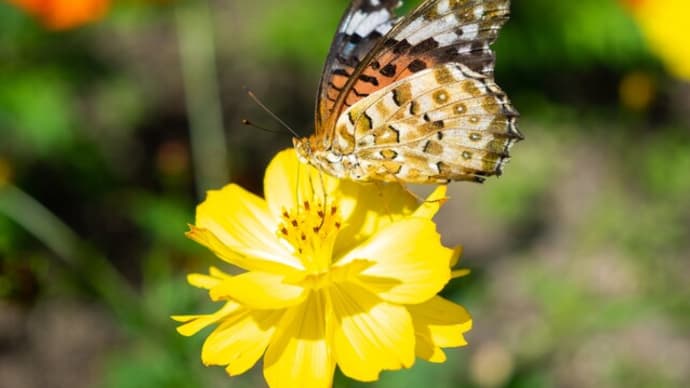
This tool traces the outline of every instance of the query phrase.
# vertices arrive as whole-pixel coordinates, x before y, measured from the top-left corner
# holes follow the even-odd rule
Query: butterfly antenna
[[[244,88],[250,98],[260,107],[274,119],[290,132],[294,137],[300,138],[301,136],[294,131],[290,126],[281,119],[274,113],[263,103],[259,99],[254,93],[253,91],[249,89],[245,86]]]
[[[242,119],[241,123],[244,125],[249,126],[253,128],[272,133],[276,133],[285,134],[285,132],[283,131],[270,129],[265,127],[260,126],[254,123],[247,119]]]

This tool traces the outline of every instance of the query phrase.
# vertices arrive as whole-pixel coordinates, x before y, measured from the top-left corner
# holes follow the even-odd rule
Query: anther
[[[291,222],[291,223],[293,227],[297,227],[298,225],[298,224],[297,220],[293,219]]]
[[[310,209],[310,205],[309,201],[304,200],[306,201],[304,201],[304,206],[305,210],[309,211]]]
[[[302,241],[305,241],[306,240],[306,236],[303,232],[300,237]]]
[[[335,215],[337,211],[337,207],[336,206],[332,206],[331,209],[331,215]]]
[[[288,230],[284,227],[281,228],[281,233],[286,236],[288,235]]]
[[[323,211],[321,210],[320,209],[317,213],[320,218],[324,218],[325,215]]]

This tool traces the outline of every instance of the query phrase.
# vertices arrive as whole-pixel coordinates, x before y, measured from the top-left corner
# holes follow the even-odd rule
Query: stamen
[[[338,215],[338,206],[328,205],[328,208],[318,201],[303,201],[302,206],[282,212],[282,221],[277,230],[278,237],[294,248],[294,252],[302,262],[306,270],[312,273],[326,273],[331,264],[333,246],[341,225],[341,221]],[[329,213],[325,209],[330,209]]]

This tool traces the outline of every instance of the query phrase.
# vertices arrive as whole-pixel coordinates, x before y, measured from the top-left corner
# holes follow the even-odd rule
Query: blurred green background
[[[204,368],[198,356],[205,332],[191,338],[180,337],[168,315],[215,311],[204,293],[185,284],[185,273],[202,271],[217,260],[183,235],[205,190],[234,181],[260,194],[263,169],[276,151],[291,146],[290,137],[240,125],[243,118],[276,130],[278,126],[246,96],[243,86],[249,87],[278,115],[304,135],[312,131],[314,97],[322,63],[346,1],[294,0],[117,2],[102,19],[88,25],[60,31],[47,29],[19,8],[0,1],[0,387],[263,387],[260,366],[240,378],[228,379],[221,368]],[[483,185],[451,184],[451,199],[437,218],[445,243],[464,245],[463,264],[473,270],[471,276],[453,281],[444,295],[467,307],[475,318],[469,347],[449,350],[447,364],[418,363],[410,371],[385,373],[377,384],[360,384],[337,376],[337,387],[554,387],[690,387],[690,84],[667,73],[627,8],[615,0],[520,0],[513,3],[513,15],[494,47],[498,58],[496,77],[522,115],[520,126],[527,139],[515,146],[506,174]]]

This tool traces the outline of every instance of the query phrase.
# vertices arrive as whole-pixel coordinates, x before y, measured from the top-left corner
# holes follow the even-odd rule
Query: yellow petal
[[[411,367],[414,362],[414,331],[409,314],[404,307],[385,302],[366,290],[350,283],[346,283],[329,289],[335,318],[335,325],[333,339],[333,348],[337,363],[344,374],[359,381],[375,381],[382,370],[394,370]]]
[[[453,270],[451,273],[451,278],[455,279],[456,278],[463,277],[469,275],[471,272],[471,270],[466,268],[461,269]]]
[[[266,257],[275,257],[286,265],[296,265],[297,262],[280,242],[276,235],[279,220],[271,215],[264,200],[234,184],[230,184],[218,191],[209,191],[206,200],[197,207],[195,226],[209,231],[222,245],[236,250],[236,254],[243,254],[242,249],[249,248],[253,250],[267,253]]]
[[[220,240],[209,230],[193,226],[190,226],[190,231],[186,233],[187,237],[208,248],[218,257],[227,262],[247,270],[256,270],[277,273],[288,271],[295,266],[301,266],[301,263],[290,254],[284,253],[277,255],[267,251],[250,247],[240,246],[230,246]]]
[[[200,288],[209,290],[219,285],[223,280],[209,275],[193,273],[187,275],[187,280],[190,285]]]
[[[266,352],[264,360],[264,375],[266,380],[271,388],[314,387],[331,387],[335,365],[326,336],[325,311],[325,303],[323,293],[314,292],[306,299],[304,304],[289,309],[280,323],[280,329]]]
[[[212,267],[209,267],[209,275],[216,278],[223,279],[227,279],[232,277],[233,276],[225,272],[214,266],[210,266]]]
[[[429,219],[433,218],[440,208],[447,200],[446,196],[447,186],[445,185],[441,185],[436,188],[415,211],[412,215],[413,217],[417,217]]]
[[[417,342],[417,356],[432,362],[442,362],[446,356],[440,357],[441,347],[455,347],[467,345],[464,334],[472,328],[472,320],[469,314],[463,307],[445,299],[437,296],[426,302],[421,304],[406,306],[411,315],[414,324]]]
[[[453,248],[453,254],[452,258],[450,262],[450,266],[451,268],[455,266],[459,262],[461,255],[463,251],[463,247],[459,245]]]
[[[284,312],[283,310],[262,310],[262,311],[242,309],[227,317],[221,325],[209,335],[202,348],[202,360],[205,365],[228,365],[226,371],[232,375],[240,374],[252,367],[261,356],[269,343]]]
[[[400,184],[379,182],[365,183],[341,180],[337,190],[341,193],[341,205],[343,217],[347,219],[353,218],[351,223],[369,225],[363,229],[370,230],[376,230],[370,225],[380,222],[391,223],[391,218],[395,219],[411,214],[417,204],[416,198]]]
[[[284,282],[285,276],[253,271],[238,275],[224,281],[210,291],[211,298],[215,300],[224,299],[232,299],[246,306],[257,309],[278,309],[288,307],[302,302],[307,294],[304,288],[286,283]]]
[[[181,335],[190,336],[195,334],[207,326],[215,323],[242,308],[240,305],[235,302],[229,301],[223,307],[213,314],[199,315],[176,315],[171,317],[174,321],[186,323],[178,327],[177,330]]]
[[[339,236],[334,251],[335,258],[340,256],[353,246],[357,245],[371,236],[381,229],[393,222],[411,214],[417,205],[416,199],[398,183],[371,183],[365,184],[343,180],[337,188],[340,195],[338,202],[341,217],[347,221]]]
[[[313,167],[300,162],[293,147],[277,154],[267,167],[264,179],[264,194],[273,217],[279,219],[284,210],[294,209],[297,205],[301,205],[306,201],[321,201],[325,198],[329,197],[337,185],[338,180],[326,174],[320,172]]]
[[[439,347],[434,344],[433,340],[428,332],[420,332],[416,331],[415,344],[415,353],[417,357],[433,363],[442,363],[446,361],[447,357],[444,351]]]
[[[390,225],[351,251],[335,265],[340,266],[356,259],[362,259],[374,262],[372,266],[363,271],[359,277],[362,285],[386,301],[404,304],[422,303],[435,295],[443,288],[450,278],[449,264],[453,251],[442,246],[433,222],[419,218],[407,218]]]

